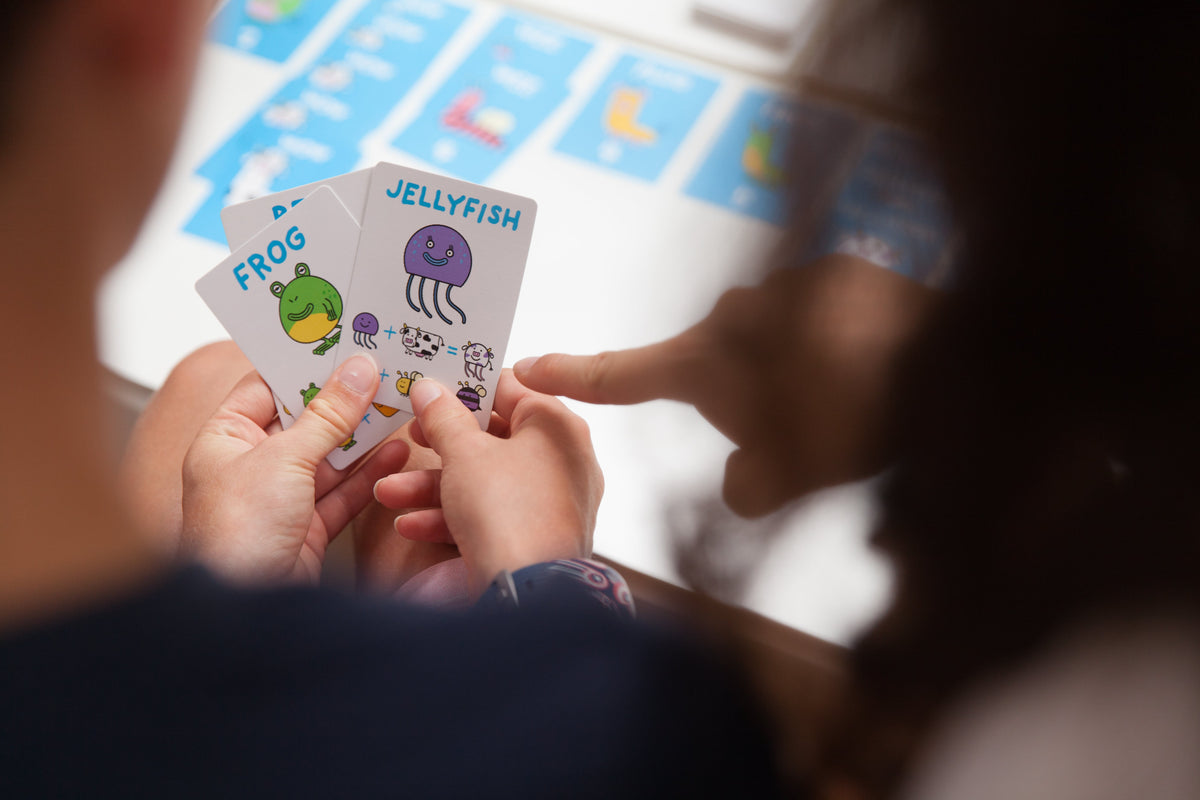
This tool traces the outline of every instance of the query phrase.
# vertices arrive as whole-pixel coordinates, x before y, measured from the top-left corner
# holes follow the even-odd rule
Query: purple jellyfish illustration
[[[377,347],[372,337],[379,332],[379,324],[377,318],[369,312],[362,312],[355,317],[352,324],[352,328],[354,332],[354,340],[356,344],[362,347],[373,349]]]
[[[455,229],[442,225],[429,225],[417,231],[409,240],[404,251],[404,268],[409,275],[406,290],[408,304],[415,311],[423,311],[428,318],[434,317],[427,308],[423,290],[427,279],[433,280],[433,306],[439,317],[447,324],[454,324],[441,310],[438,295],[440,286],[446,283],[445,302],[460,315],[462,322],[466,322],[466,314],[452,301],[450,293],[452,287],[460,287],[468,280],[472,265],[471,251],[465,239]],[[413,298],[413,282],[416,277],[421,279],[416,291],[419,308]]]

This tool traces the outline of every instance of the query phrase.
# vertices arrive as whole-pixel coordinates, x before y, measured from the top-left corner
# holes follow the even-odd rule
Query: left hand
[[[278,430],[271,391],[256,373],[242,379],[199,431],[183,462],[183,549],[225,577],[242,582],[293,580],[318,582],[327,545],[371,500],[373,486],[381,477],[401,469],[408,457],[410,448],[400,440],[387,443],[354,471],[338,472],[323,459],[351,435],[368,408],[378,385],[378,370],[370,358],[358,354],[343,363],[287,431]]]

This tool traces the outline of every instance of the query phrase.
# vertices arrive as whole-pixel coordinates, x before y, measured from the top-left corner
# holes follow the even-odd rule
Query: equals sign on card
[[[447,351],[449,355],[457,355],[458,351],[458,348],[454,346],[448,346]]]

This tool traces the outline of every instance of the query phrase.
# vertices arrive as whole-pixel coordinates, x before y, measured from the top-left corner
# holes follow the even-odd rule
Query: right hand
[[[670,339],[643,347],[588,356],[549,355],[516,363],[514,372],[520,381],[534,390],[593,403],[628,404],[663,398],[688,402],[737,446],[726,463],[723,492],[726,503],[743,517],[766,514],[808,491],[869,476],[886,464],[879,437],[893,363],[933,300],[936,293],[906,278],[854,257],[834,254],[802,267],[776,270],[759,286],[728,290],[703,321]]]
[[[593,452],[587,425],[555,398],[536,393],[517,382],[508,369],[503,371],[498,382],[490,432],[483,432],[470,411],[451,392],[430,378],[419,379],[409,394],[416,420],[412,433],[417,444],[432,447],[442,459],[442,469],[393,474],[378,481],[374,493],[379,502],[391,509],[415,509],[396,518],[396,531],[414,540],[452,542],[457,545],[468,567],[471,592],[477,597],[498,573],[556,559],[590,557],[597,509],[603,490],[603,478]]]

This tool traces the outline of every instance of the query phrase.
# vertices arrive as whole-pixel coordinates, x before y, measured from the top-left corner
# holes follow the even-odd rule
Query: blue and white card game
[[[490,418],[494,392],[513,321],[537,210],[533,200],[474,184],[382,162],[374,167],[253,199],[225,208],[220,216],[233,253],[196,282],[198,292],[274,392],[281,425],[287,427],[315,395],[336,366],[357,350],[370,353],[380,367],[380,386],[371,408],[354,434],[327,458],[336,469],[346,468],[412,418],[409,391],[414,380],[431,376],[450,388],[485,430]]]

